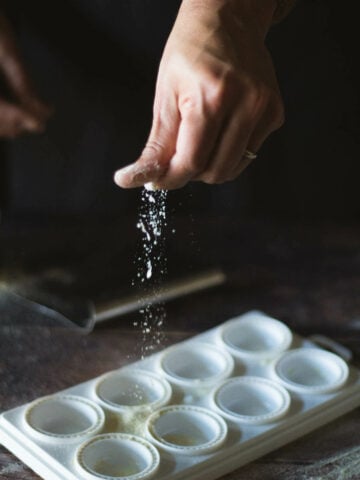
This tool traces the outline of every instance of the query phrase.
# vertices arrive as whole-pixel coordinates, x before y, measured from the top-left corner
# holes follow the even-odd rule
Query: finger
[[[271,133],[278,129],[283,125],[284,121],[284,110],[282,102],[276,98],[271,102],[269,103],[265,111],[259,120],[256,126],[249,139],[248,150],[255,152],[259,150],[266,139]]]
[[[158,107],[158,113],[155,114],[153,123],[149,137],[140,157],[136,162],[115,172],[114,180],[117,185],[123,188],[133,188],[140,187],[148,183],[156,183],[166,172],[169,167],[170,160],[174,154],[180,121],[180,116],[174,98]]]
[[[230,179],[229,172],[232,172],[237,165],[242,157],[248,143],[255,121],[241,105],[230,115],[230,119],[224,122],[221,135],[217,144],[212,154],[213,156],[211,162],[203,173],[199,175],[196,179],[211,184],[218,183],[222,183]]]
[[[217,138],[222,120],[221,114],[212,115],[201,105],[194,107],[194,105],[182,105],[181,120],[176,145],[176,152],[172,158],[168,169],[165,176],[161,178],[157,185],[161,189],[175,189],[183,186],[190,181],[196,178],[206,167]]]
[[[250,136],[248,142],[246,149],[252,153],[256,154],[260,149],[265,141],[270,135],[273,132],[282,126],[284,122],[284,111],[281,103],[270,104]],[[230,174],[230,177],[233,179],[240,175],[254,159],[246,155],[243,155],[238,164]]]
[[[0,99],[0,137],[14,138],[24,132],[41,132],[43,129],[43,124],[20,107]]]
[[[256,87],[248,88],[243,91],[242,96],[232,110],[226,129],[223,128],[224,133],[213,154],[213,160],[204,173],[198,178],[206,183],[222,183],[226,181],[233,180],[252,160],[248,155],[244,155],[246,150],[250,150],[254,153],[260,148],[264,133],[264,129],[266,129],[266,137],[272,130],[279,116],[281,104],[272,91]],[[252,138],[255,142],[250,142]]]

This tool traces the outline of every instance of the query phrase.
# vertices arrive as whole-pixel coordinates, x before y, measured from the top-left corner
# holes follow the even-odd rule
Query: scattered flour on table
[[[313,464],[301,469],[301,472],[295,476],[290,476],[288,480],[360,480],[360,446],[355,447],[332,456],[324,460],[319,461]]]
[[[138,221],[137,226],[142,236],[140,250],[136,258],[136,277],[132,284],[140,289],[144,298],[155,295],[160,291],[161,285],[167,272],[167,260],[165,252],[166,229],[167,225],[166,212],[166,205],[167,191],[163,190],[150,191],[144,188],[141,194],[141,201]],[[141,329],[141,336],[139,345],[140,357],[143,358],[160,347],[164,339],[164,333],[163,326],[166,319],[166,311],[163,303],[147,303],[140,311],[140,320],[134,322],[134,326]]]
[[[10,464],[0,468],[0,475],[5,475],[18,474],[23,472],[25,468],[26,467],[22,464],[16,463],[10,463]]]

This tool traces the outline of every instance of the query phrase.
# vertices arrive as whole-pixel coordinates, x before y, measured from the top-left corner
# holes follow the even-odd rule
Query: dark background
[[[3,142],[0,164],[0,283],[26,298],[51,307],[71,318],[89,316],[88,301],[96,302],[121,298],[134,291],[132,281],[137,275],[134,259],[142,255],[141,235],[136,228],[141,195],[139,190],[120,190],[113,182],[114,170],[135,160],[143,147],[151,125],[152,103],[157,70],[163,47],[177,13],[179,0],[12,0],[4,3],[5,10],[15,26],[24,58],[41,96],[53,106],[55,112],[44,135],[25,136],[12,142]],[[358,230],[360,207],[358,188],[360,169],[360,90],[355,0],[347,2],[346,8],[331,0],[302,0],[281,24],[274,26],[268,36],[268,43],[274,59],[286,108],[286,124],[266,141],[257,159],[236,181],[216,187],[197,183],[167,194],[168,228],[164,241],[169,273],[162,282],[215,267],[224,269],[229,279],[240,276],[243,295],[233,309],[259,308],[272,312],[267,303],[263,304],[254,285],[270,292],[270,285],[295,285],[294,292],[300,292],[305,285],[319,300],[319,310],[327,303],[311,283],[311,278],[338,283],[320,290],[344,303],[343,292],[352,317],[359,309],[353,292],[359,275]],[[3,320],[13,322],[17,308],[8,305],[7,300],[0,308]],[[295,304],[302,310],[309,297],[297,294]],[[351,288],[342,283],[349,269]],[[331,274],[327,264],[337,266]],[[282,281],[278,279],[283,267],[285,273]],[[263,269],[271,271],[271,282]],[[338,244],[327,238],[341,238]],[[270,304],[278,297],[269,295]],[[20,322],[26,317],[19,311]]]
[[[4,4],[16,27],[23,54],[41,95],[54,106],[55,113],[45,134],[2,143],[0,171],[0,408],[6,409],[68,387],[125,364],[137,355],[144,338],[138,311],[99,325],[86,337],[73,327],[89,317],[88,300],[123,299],[125,289],[133,291],[135,249],[140,237],[136,227],[141,191],[122,191],[112,183],[113,171],[137,158],[150,128],[153,91],[159,57],[179,5],[177,0],[7,0]],[[227,279],[223,285],[166,303],[165,345],[179,341],[251,309],[259,309],[279,319],[303,336],[321,332],[348,347],[354,353],[353,365],[360,366],[360,271],[359,130],[360,120],[359,103],[358,20],[356,0],[302,0],[285,21],[274,27],[268,36],[286,106],[287,123],[267,140],[258,158],[237,181],[222,186],[190,185],[167,196],[169,230],[165,242],[170,271],[179,276],[213,267],[224,269]],[[320,477],[338,473],[355,480],[359,468],[352,462],[359,450],[359,409],[233,474],[228,478],[277,479]],[[0,448],[0,470],[4,479],[37,479],[30,470],[22,469],[13,456]]]
[[[177,12],[179,0],[75,0],[31,1],[12,0],[5,3],[5,9],[16,27],[23,55],[41,96],[54,106],[55,112],[44,135],[25,137],[2,145],[0,172],[2,210],[5,218],[49,216],[116,216],[135,212],[138,207],[139,191],[121,191],[112,182],[113,171],[133,161],[142,149],[150,127],[153,94],[157,68],[163,46]],[[237,181],[221,186],[192,185],[169,195],[169,202],[178,213],[191,211],[203,214],[322,219],[357,219],[360,211],[358,188],[360,148],[359,75],[355,1],[347,2],[346,8],[340,8],[338,2],[327,0],[318,1],[302,0],[284,22],[272,28],[267,39],[274,59],[286,107],[286,122],[282,129],[267,140],[256,162]]]

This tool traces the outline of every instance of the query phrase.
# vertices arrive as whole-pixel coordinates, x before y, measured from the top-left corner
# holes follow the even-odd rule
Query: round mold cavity
[[[347,364],[338,356],[327,351],[315,348],[305,348],[290,351],[283,354],[274,364],[274,372],[278,379],[288,388],[296,392],[312,394],[321,394],[333,391],[344,385],[349,375],[349,370]]]
[[[99,435],[83,443],[77,451],[75,459],[77,467],[81,474],[81,478],[93,480],[105,479],[108,480],[143,480],[152,478],[156,473],[158,469],[160,461],[160,456],[156,448],[149,442],[137,436],[118,433],[120,434],[109,434]]]
[[[95,383],[95,395],[102,405],[115,412],[122,412],[125,410],[139,410],[151,408],[152,409],[158,408],[168,403],[172,393],[170,384],[163,378],[150,372],[138,369],[130,369],[108,373],[102,377]]]
[[[227,435],[227,424],[219,415],[207,409],[201,407],[186,405],[175,405],[165,407],[154,413],[150,416],[147,422],[147,431],[149,436],[154,443],[163,449],[176,454],[191,455],[196,455],[208,453],[214,451],[222,445],[226,439]]]
[[[48,443],[67,443],[76,442],[80,440],[96,434],[102,429],[105,421],[105,416],[103,410],[95,403],[82,397],[67,395],[56,395],[45,397],[30,404],[25,411],[24,418],[26,427],[31,433],[35,437]]]
[[[226,381],[214,391],[213,398],[213,402],[217,410],[224,416],[230,420],[247,424],[257,425],[269,423],[278,419],[285,415],[289,408],[291,402],[289,393],[280,385],[267,379],[259,377],[237,377]]]
[[[289,348],[292,342],[292,334],[290,330],[286,325],[279,321],[264,315],[256,314],[245,317],[232,320],[221,327],[219,331],[221,340],[234,356],[250,360],[270,358],[275,356]]]
[[[160,358],[160,366],[167,378],[174,384],[184,387],[195,387],[210,386],[230,376],[234,367],[234,361],[232,357],[228,352],[210,344],[199,343],[195,343],[174,347],[169,349],[163,353]]]

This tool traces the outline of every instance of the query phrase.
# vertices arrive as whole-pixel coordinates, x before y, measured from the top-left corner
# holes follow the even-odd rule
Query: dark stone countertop
[[[220,265],[227,273],[228,279],[225,285],[168,302],[164,346],[174,343],[219,324],[233,316],[254,308],[259,309],[285,322],[295,331],[305,336],[316,333],[325,334],[351,349],[354,356],[353,363],[360,368],[360,228],[353,225],[313,225],[261,222],[237,223],[217,220],[197,229],[196,249],[213,265]],[[28,310],[14,316],[3,306],[0,322],[0,409],[4,411],[39,397],[71,386],[135,360],[139,350],[139,333],[132,324],[138,318],[136,313],[100,324],[91,334],[85,335]],[[224,477],[228,480],[299,480],[303,479],[350,480],[360,479],[360,408]],[[0,451],[0,476],[5,480],[34,480],[39,478],[1,446]],[[185,243],[190,231],[185,220],[177,226],[176,241],[178,245]],[[12,233],[4,236],[4,245],[9,245]]]

